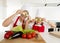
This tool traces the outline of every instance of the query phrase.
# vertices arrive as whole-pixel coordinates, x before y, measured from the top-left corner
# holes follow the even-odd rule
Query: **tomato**
[[[31,39],[32,37],[32,36],[29,32],[27,35],[27,39]]]
[[[12,31],[8,31],[4,36],[5,39],[8,39],[12,34],[13,36],[13,32]]]
[[[15,34],[11,31],[8,31],[8,34],[13,35],[11,34]]]
[[[22,34],[22,38],[26,38],[26,34]]]
[[[4,37],[6,39],[8,39],[10,36],[7,34],[5,34]]]
[[[32,37],[35,37],[37,35],[35,34],[37,33],[33,32],[31,33]]]

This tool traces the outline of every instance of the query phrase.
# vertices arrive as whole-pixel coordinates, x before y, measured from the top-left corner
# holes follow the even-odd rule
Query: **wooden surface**
[[[50,32],[49,34],[54,36],[60,38],[60,32]]]
[[[0,43],[46,43],[44,39],[42,38],[40,34],[39,33],[37,40],[36,38],[30,39],[26,39],[20,38],[14,39],[8,40],[10,39],[3,39]]]

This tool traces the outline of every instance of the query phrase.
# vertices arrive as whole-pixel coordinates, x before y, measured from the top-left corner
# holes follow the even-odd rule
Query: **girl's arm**
[[[21,10],[18,10],[17,12],[9,17],[5,20],[4,21],[2,24],[5,28],[6,27],[10,25],[13,21],[14,18],[17,14],[21,14]]]
[[[31,19],[33,20],[30,20],[30,24],[31,22],[34,23],[35,21],[35,19]]]
[[[56,24],[52,22],[48,21],[46,21],[52,28],[56,28]]]
[[[52,28],[56,28],[56,24],[52,22],[47,20],[44,18],[43,17],[43,21],[47,22]]]

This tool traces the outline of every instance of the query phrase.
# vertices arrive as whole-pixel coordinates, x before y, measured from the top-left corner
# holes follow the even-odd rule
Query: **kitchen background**
[[[60,5],[59,7],[60,3],[60,0],[0,0],[0,34],[1,32],[0,36],[1,36],[0,39],[3,40],[1,38],[3,37],[1,35],[4,34],[5,29],[6,30],[9,30],[11,28],[8,29],[8,27],[4,27],[2,26],[2,22],[8,17],[13,14],[19,9],[28,9],[30,14],[31,18],[35,18],[36,16],[41,17],[43,17],[47,19],[48,20],[55,21],[53,22],[60,21]],[[45,28],[45,30],[46,30],[46,29]],[[45,35],[45,37],[46,37],[46,36]],[[47,40],[48,40],[48,39],[47,38]]]

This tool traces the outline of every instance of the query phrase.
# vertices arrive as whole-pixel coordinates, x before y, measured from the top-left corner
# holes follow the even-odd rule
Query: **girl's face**
[[[36,22],[37,24],[41,24],[43,22],[41,18],[36,18]]]
[[[43,22],[39,21],[36,21],[37,24],[41,24]]]

